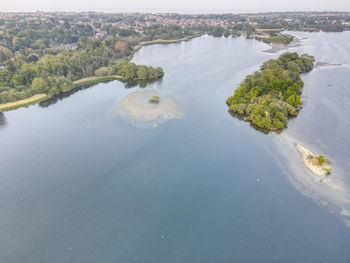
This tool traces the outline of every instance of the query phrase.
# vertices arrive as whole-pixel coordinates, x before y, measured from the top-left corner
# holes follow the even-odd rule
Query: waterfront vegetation
[[[48,98],[60,93],[69,91],[77,87],[84,86],[115,79],[126,81],[140,80],[144,81],[155,80],[162,77],[164,73],[160,67],[155,68],[127,62],[133,56],[134,48],[143,40],[151,40],[155,37],[184,37],[184,33],[178,34],[180,27],[174,27],[170,26],[163,30],[159,27],[150,28],[147,36],[138,36],[134,30],[126,31],[108,27],[104,29],[114,33],[101,38],[95,37],[93,28],[88,25],[80,26],[67,19],[57,30],[55,21],[47,20],[43,21],[39,20],[35,23],[25,20],[21,21],[8,19],[10,21],[0,21],[5,31],[0,31],[0,104],[4,104],[27,99],[39,94],[47,94]],[[64,44],[73,42],[75,44]],[[114,31],[118,32],[116,36]]]
[[[3,104],[0,104],[0,112],[5,111],[16,109],[20,107],[23,107],[31,105],[39,102],[44,100],[48,98],[49,97],[45,94],[37,94],[33,96],[26,99],[20,100],[14,101],[16,102],[11,102]]]
[[[172,43],[187,40],[204,34],[208,34],[216,37],[241,36],[250,37],[268,43],[287,45],[293,40],[292,36],[282,34],[282,30],[305,30],[342,31],[348,29],[347,23],[350,19],[348,14],[330,14],[329,18],[317,13],[313,15],[306,13],[277,13],[266,15],[234,15],[230,14],[214,15],[147,14],[105,14],[91,12],[85,13],[0,13],[0,105],[30,98],[38,94],[46,94],[48,98],[62,92],[66,92],[78,87],[116,79],[127,81],[141,80],[146,81],[160,78],[164,74],[162,69],[126,63],[132,58],[135,51],[145,45],[159,43]],[[291,97],[288,102],[298,104],[298,97]]]
[[[287,126],[289,118],[296,116],[301,105],[300,97],[304,84],[300,77],[300,74],[312,70],[314,65],[314,57],[305,54],[300,56],[296,53],[287,53],[281,55],[278,59],[270,60],[262,64],[260,70],[255,72],[251,75],[247,76],[235,91],[233,96],[227,98],[227,104],[230,112],[239,117],[241,117],[250,122],[256,127],[268,131],[275,130],[282,130]]]
[[[114,70],[115,70],[115,73],[123,78],[123,80],[129,81],[136,80],[155,80],[160,78],[163,77],[164,73],[162,68],[161,67],[153,68],[152,66],[138,65],[134,63],[126,61],[120,61],[113,67],[109,69]]]
[[[317,158],[319,165],[324,165],[326,162],[326,160],[324,156],[323,155],[319,155]]]
[[[69,91],[75,87],[74,82],[80,79],[91,78],[87,80],[92,84],[103,81],[116,79],[113,75],[120,75],[122,80],[129,81],[136,79],[145,80],[153,80],[162,77],[164,73],[161,68],[156,68],[139,65],[139,66],[121,59],[125,58],[132,53],[132,47],[125,41],[119,41],[115,38],[107,39],[103,41],[86,38],[81,39],[80,44],[85,46],[80,50],[68,50],[60,52],[56,54],[44,54],[41,58],[36,61],[29,61],[27,57],[20,53],[12,60],[6,60],[4,66],[0,71],[0,104],[22,100],[31,97],[36,94],[44,93],[51,97],[61,92],[65,92]],[[95,76],[99,78],[90,79]],[[84,85],[89,84],[86,81]]]
[[[255,39],[262,41],[268,44],[276,44],[287,45],[291,43],[293,41],[294,37],[290,35],[284,34],[272,34],[270,35],[265,37],[255,36]]]
[[[160,97],[156,95],[154,95],[149,99],[149,103],[154,104],[158,104],[160,101]]]
[[[73,82],[75,88],[90,86],[98,83],[107,82],[114,80],[122,80],[120,76],[114,75],[110,75],[112,76],[96,76],[84,78]]]

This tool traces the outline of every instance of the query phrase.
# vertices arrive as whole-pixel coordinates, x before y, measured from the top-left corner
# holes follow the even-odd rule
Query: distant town
[[[131,30],[141,34],[149,27],[156,25],[166,26],[175,25],[183,27],[214,26],[229,28],[236,25],[250,25],[258,29],[289,29],[313,31],[315,30],[336,31],[350,30],[350,12],[294,12],[245,14],[200,14],[188,15],[168,13],[111,13],[89,12],[82,13],[72,12],[42,12],[38,11],[33,13],[6,13],[0,12],[0,29],[4,29],[4,25],[5,21],[15,19],[19,22],[22,20],[35,22],[39,20],[41,21],[54,22],[57,26],[64,25],[67,20],[73,20],[79,25],[87,25],[94,29],[94,36],[97,38],[102,38],[109,35],[107,28],[114,27],[123,30]]]

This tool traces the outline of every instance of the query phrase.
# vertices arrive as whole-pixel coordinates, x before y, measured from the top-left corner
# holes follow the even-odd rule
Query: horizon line
[[[94,13],[117,14],[168,14],[191,15],[223,15],[227,14],[240,15],[259,14],[288,13],[350,13],[350,11],[323,10],[306,10],[284,11],[271,11],[251,12],[212,12],[214,13],[206,12],[198,12],[200,13],[192,12],[187,12],[189,13],[181,12],[164,11],[154,12],[148,11],[144,12],[138,11],[106,11],[90,10],[86,11],[66,10],[50,10],[52,11],[44,10],[37,10],[35,11],[0,11],[0,13],[33,13],[31,14],[38,13]]]

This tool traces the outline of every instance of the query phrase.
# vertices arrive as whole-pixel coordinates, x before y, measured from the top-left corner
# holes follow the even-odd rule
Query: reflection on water
[[[292,185],[303,194],[311,198],[319,204],[326,206],[333,212],[340,216],[350,228],[350,180],[349,176],[350,162],[350,141],[347,132],[350,126],[349,115],[350,92],[348,88],[350,81],[349,75],[350,69],[348,65],[350,64],[349,41],[350,36],[349,32],[328,34],[322,33],[310,33],[292,32],[300,38],[304,35],[308,35],[304,40],[304,45],[296,47],[294,51],[301,53],[306,53],[314,55],[317,62],[314,70],[302,76],[305,83],[302,96],[304,105],[297,118],[289,123],[289,128],[280,136],[276,136],[275,140],[280,156],[276,156],[277,161],[284,169]],[[332,161],[332,173],[327,180],[322,180],[309,172],[302,162],[295,148],[294,143],[300,143],[306,145],[311,150],[324,155]]]
[[[327,206],[330,210],[338,215],[342,218],[346,225],[350,227],[350,189],[342,182],[337,178],[343,171],[338,167],[332,167],[334,168],[331,175],[326,177],[322,177],[312,174],[304,165],[296,149],[295,145],[298,141],[286,134],[283,134],[274,138],[282,158],[275,156],[277,161],[284,170],[291,184],[304,195],[309,197],[320,205]],[[282,159],[287,157],[288,161]]]
[[[275,133],[279,134],[283,132],[283,130],[270,130],[262,128],[249,121],[244,118],[246,117],[237,113],[231,112],[233,111],[228,110],[228,113],[234,118],[236,118],[242,121],[248,122],[250,125],[250,127],[254,128],[256,130],[261,132],[265,134],[274,133]],[[290,119],[295,118],[293,115]]]
[[[93,86],[87,86],[85,87],[80,87],[67,92],[62,93],[55,95],[52,97],[46,100],[40,102],[39,105],[40,107],[45,108],[46,108],[57,103],[58,102],[65,99],[66,98],[70,97],[72,95],[81,90],[87,89]]]
[[[5,125],[6,124],[6,120],[4,114],[5,113],[0,112],[0,127]]]
[[[125,88],[132,88],[137,87],[146,88],[148,85],[156,83],[159,86],[161,86],[162,82],[162,78],[158,80],[150,80],[152,81],[146,80],[136,80],[128,82],[125,83]]]
[[[88,89],[99,84],[94,84],[96,85],[81,86],[83,87],[76,88],[70,91],[58,94],[46,100],[39,102],[39,106],[43,108],[46,108],[57,103],[58,102],[67,98],[81,90]],[[142,80],[127,82],[123,82],[126,89],[138,87],[145,88],[149,85],[154,84],[158,85],[158,86],[162,84],[162,79],[158,79],[160,80],[146,81],[140,81]]]
[[[318,61],[320,62],[316,62],[315,67],[315,68],[326,67],[339,67],[343,65],[341,64],[333,64],[333,63]]]
[[[132,62],[163,67],[165,72],[162,87],[153,86],[163,101],[171,94],[177,110],[185,113],[184,119],[171,119],[156,129],[138,129],[115,117],[115,106],[136,90],[146,91],[152,88],[125,89],[119,81],[96,85],[90,89],[79,92],[47,109],[36,106],[6,112],[6,124],[0,133],[0,221],[0,246],[1,262],[48,262],[52,263],[73,262],[165,262],[169,263],[188,262],[346,262],[350,257],[349,245],[350,231],[338,217],[306,198],[293,188],[278,166],[266,152],[264,145],[276,156],[281,158],[282,168],[288,169],[288,163],[300,164],[297,151],[285,159],[271,141],[276,134],[265,135],[251,128],[249,124],[232,118],[227,112],[225,101],[245,76],[257,70],[262,62],[279,55],[261,52],[268,45],[243,38],[226,39],[203,37],[179,44],[146,46],[136,53]],[[324,154],[332,160],[335,171],[334,182],[339,176],[338,161],[343,164],[348,159],[349,140],[346,132],[350,126],[343,118],[349,115],[348,86],[346,80],[350,75],[343,67],[337,67],[328,71],[344,71],[334,79],[320,79],[328,69],[317,69],[305,77],[305,95],[309,93],[310,81],[306,78],[321,74],[314,79],[321,81],[314,85],[315,94],[309,94],[304,108],[283,133],[288,132],[298,123],[303,132],[314,144],[294,136],[300,142],[317,153]],[[334,105],[324,98],[327,91],[327,99],[339,95],[335,100],[342,105],[335,110],[308,107],[312,98],[326,106]],[[318,60],[349,64],[345,61],[335,61],[327,56]],[[336,118],[328,114],[336,112],[339,117],[343,113],[338,123],[333,122]],[[325,141],[330,143],[323,150],[316,146]],[[307,175],[302,168],[299,176]],[[339,83],[344,85],[339,94]],[[310,125],[316,128],[309,132]],[[334,87],[326,88],[330,82]]]
[[[183,114],[180,110],[179,105],[174,96],[168,95],[163,98],[157,91],[153,90],[136,90],[128,95],[118,103],[117,107],[115,112],[117,116],[129,122],[134,126],[139,127],[156,127],[160,124],[168,120],[182,118]],[[154,96],[160,97],[159,103],[153,104],[148,101]]]

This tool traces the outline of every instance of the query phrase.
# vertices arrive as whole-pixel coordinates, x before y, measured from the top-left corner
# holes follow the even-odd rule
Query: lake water
[[[292,33],[305,38],[292,50],[311,53],[319,61],[342,64],[342,66],[318,68],[304,76],[304,107],[297,118],[291,121],[288,129],[280,135],[272,134],[266,135],[251,128],[249,124],[231,117],[224,102],[246,75],[258,69],[261,62],[279,55],[261,52],[269,47],[257,41],[240,38],[223,38],[203,37],[176,44],[147,46],[138,51],[133,58],[133,62],[164,67],[165,78],[144,88],[137,87],[127,88],[118,81],[96,85],[51,102],[3,113],[0,118],[0,262],[48,262],[52,263],[77,262],[144,262],[148,263],[223,262],[350,262],[350,228],[347,224],[349,181],[349,141],[350,32],[333,34],[315,33]],[[171,96],[177,103],[183,117],[166,120],[154,126],[140,125],[116,116],[116,108],[127,95],[144,89],[156,91],[162,97]],[[294,141],[301,142],[314,151],[324,153],[332,160],[335,170],[331,180],[320,182],[314,179],[301,163],[293,145]]]

